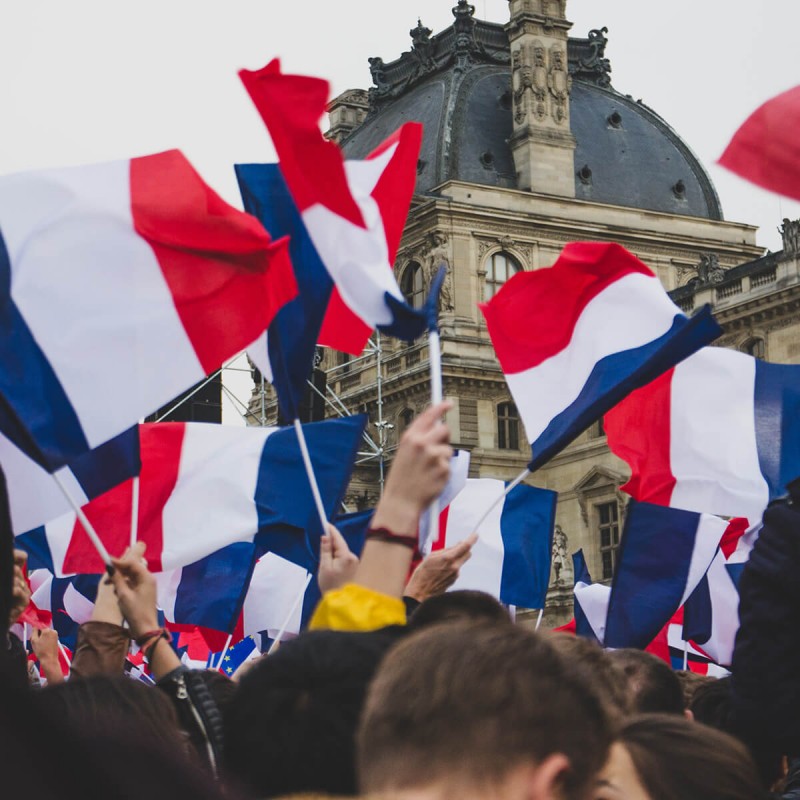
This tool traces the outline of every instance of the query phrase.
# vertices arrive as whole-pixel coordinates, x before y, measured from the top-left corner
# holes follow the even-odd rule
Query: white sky
[[[419,17],[435,33],[452,23],[453,0],[294,0],[139,0],[127,4],[99,0],[2,0],[0,7],[0,174],[24,169],[122,158],[179,146],[213,187],[234,205],[241,206],[231,166],[234,162],[274,160],[268,136],[236,76],[238,67],[256,68],[280,55],[285,70],[329,78],[333,95],[349,88],[369,88],[368,56],[379,55],[388,62],[410,47],[409,32]],[[759,225],[758,243],[775,250],[781,247],[776,227],[784,216],[800,218],[800,205],[758,189],[714,165],[736,128],[762,101],[800,83],[796,38],[800,25],[799,0],[678,0],[655,2],[636,0],[568,0],[568,13],[575,36],[585,36],[590,28],[607,25],[614,88],[644,101],[674,127],[710,171],[727,219]],[[507,0],[472,0],[478,17],[502,23],[508,19]]]

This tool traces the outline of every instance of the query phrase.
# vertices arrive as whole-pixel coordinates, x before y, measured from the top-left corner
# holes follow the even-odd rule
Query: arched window
[[[519,417],[517,409],[513,402],[503,402],[498,404],[497,411],[498,447],[500,449],[519,450]]]
[[[488,301],[493,297],[501,287],[513,274],[521,269],[519,262],[509,253],[501,251],[491,255],[486,265],[486,275],[484,289],[484,300]]]
[[[407,303],[413,308],[418,309],[423,307],[425,300],[424,279],[422,267],[418,262],[410,262],[402,273],[400,285],[401,291]]]
[[[411,423],[415,417],[415,413],[411,408],[407,408],[402,410],[398,416],[397,432],[399,437]]]
[[[741,345],[741,351],[761,360],[765,359],[765,343],[764,339],[757,337],[753,337]]]

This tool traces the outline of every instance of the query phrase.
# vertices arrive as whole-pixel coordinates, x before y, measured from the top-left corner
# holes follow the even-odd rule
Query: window
[[[342,352],[339,355],[339,365],[341,368],[341,374],[348,374],[351,370],[350,363],[352,359],[352,355],[350,353]]]
[[[603,418],[601,416],[589,429],[589,439],[595,439],[603,437],[605,434]]]
[[[595,505],[595,509],[600,545],[600,551],[602,567],[602,580],[609,580],[613,577],[620,537],[619,514],[618,502],[614,501]]]
[[[765,350],[765,342],[763,338],[753,337],[741,345],[741,351],[763,361],[766,355]]]
[[[411,408],[406,408],[400,412],[398,419],[397,432],[399,437],[411,423],[415,417],[415,413]]]
[[[490,257],[487,264],[484,292],[484,300],[488,301],[493,297],[504,283],[516,272],[521,268],[516,259],[506,252],[497,252]]]
[[[418,262],[412,262],[407,265],[402,275],[400,287],[407,303],[413,308],[418,309],[423,307],[425,299],[424,277],[422,268]]]
[[[517,410],[513,402],[504,402],[497,405],[498,441],[498,449],[519,450],[519,418]]]

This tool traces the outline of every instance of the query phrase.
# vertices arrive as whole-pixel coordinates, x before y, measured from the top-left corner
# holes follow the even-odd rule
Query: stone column
[[[510,142],[520,189],[566,197],[575,197],[574,151],[576,144],[570,128],[569,97],[572,82],[568,72],[567,39],[572,23],[566,20],[566,0],[510,0],[510,21],[505,28],[510,42],[512,65],[513,134]]]

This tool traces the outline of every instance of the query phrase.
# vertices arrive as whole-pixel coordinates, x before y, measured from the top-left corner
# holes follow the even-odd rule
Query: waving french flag
[[[549,581],[552,545],[557,494],[553,491],[531,487],[521,484],[513,488],[492,510],[488,517],[476,528],[486,510],[502,496],[507,484],[495,479],[468,479],[464,487],[440,514],[440,536],[433,550],[454,546],[476,531],[480,536],[473,548],[471,557],[462,567],[458,578],[451,588],[480,590],[491,594],[505,604],[531,608],[543,608]]]
[[[146,556],[152,572],[186,567],[236,542],[252,543],[260,529],[287,524],[297,531],[311,531],[319,537],[319,523],[294,429],[244,428],[198,423],[160,423],[140,426],[141,469],[138,511],[138,538],[147,544]],[[304,429],[326,513],[331,516],[345,490],[365,423],[364,415],[308,424]],[[17,544],[52,564],[56,575],[102,572],[105,567],[73,513],[16,538]],[[132,481],[128,481],[88,503],[84,509],[110,553],[122,553],[129,542],[132,501]]]
[[[279,307],[297,293],[285,242],[274,243],[256,219],[227,205],[202,180],[182,154],[175,150],[155,155],[102,164],[0,177],[0,292],[4,298],[0,312],[0,430],[21,449],[51,472],[123,432],[263,335]]]
[[[59,517],[72,509],[50,473],[25,454],[9,439],[0,432],[0,466],[6,478],[11,521],[14,534],[19,535]],[[96,448],[77,457],[55,472],[68,487],[71,495],[80,506],[140,472],[138,428],[134,427]]]
[[[605,639],[605,631],[610,592],[610,586],[593,583],[582,549],[573,554],[574,584],[574,612],[575,634],[596,641],[602,645]]]
[[[722,333],[707,306],[690,319],[674,305],[651,270],[620,245],[611,243],[574,243],[567,245],[553,267],[514,275],[490,301],[481,305],[495,350],[521,417],[532,449],[531,471],[537,469],[633,389],[642,386]]]
[[[678,608],[685,603],[707,572],[717,552],[728,524],[724,519],[706,514],[700,514],[643,503],[631,502],[628,507],[610,595],[604,645],[608,647],[633,647],[643,649],[656,637]]]
[[[769,501],[784,494],[787,483],[800,474],[800,366],[771,364],[745,354],[721,348],[704,348],[634,393],[605,415],[605,428],[610,449],[630,464],[632,476],[623,489],[638,500],[700,512],[759,520]]]
[[[237,165],[236,171],[246,210],[258,217],[273,236],[290,235],[290,251],[300,287],[299,297],[279,315],[267,336],[247,351],[264,375],[275,385],[284,414],[294,416],[298,394],[304,390],[317,342],[358,356],[375,328],[410,342],[426,331],[426,313],[407,305],[394,278],[392,267],[414,190],[422,127],[408,122],[362,161],[345,161],[337,145],[323,138],[318,123],[325,112],[330,86],[322,79],[282,74],[277,59],[257,72],[240,71],[241,79],[268,128],[280,160],[280,165]]]

